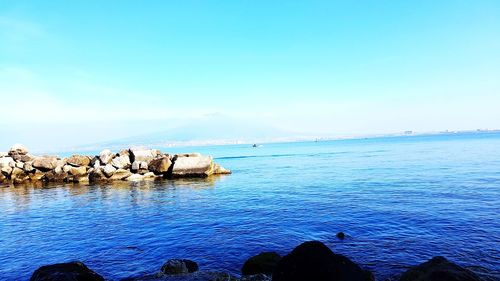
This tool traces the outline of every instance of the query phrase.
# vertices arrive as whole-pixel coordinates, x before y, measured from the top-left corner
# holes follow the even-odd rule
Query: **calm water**
[[[246,146],[226,146],[198,148],[199,152],[215,155],[219,163],[233,170],[233,175],[205,180],[166,181],[108,185],[70,185],[41,188],[32,187],[0,188],[0,280],[28,280],[33,270],[42,265],[79,259],[109,280],[113,280],[157,271],[165,260],[176,257],[194,259],[204,269],[226,270],[237,274],[244,261],[250,256],[266,250],[275,250],[284,255],[304,240],[322,240],[336,252],[347,256],[375,273],[379,281],[404,271],[407,266],[416,264],[436,255],[444,255],[453,261],[496,279],[500,278],[500,134],[482,134],[478,135],[398,138],[265,145],[256,149]],[[349,237],[342,242],[334,238],[337,231],[344,231]]]

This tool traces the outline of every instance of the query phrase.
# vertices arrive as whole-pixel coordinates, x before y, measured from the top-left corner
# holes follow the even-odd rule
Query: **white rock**
[[[112,160],[114,155],[109,149],[104,149],[106,150],[101,151],[99,155],[100,160],[103,164],[107,164],[111,163]]]
[[[15,164],[17,168],[22,169],[24,169],[24,163],[22,162],[16,162],[16,164]]]
[[[125,179],[128,181],[140,181],[144,179],[144,176],[139,174],[133,174]]]
[[[156,150],[141,148],[131,148],[130,151],[130,158],[132,162],[136,161],[140,161],[148,163],[154,159],[158,154],[158,151]]]
[[[118,169],[125,169],[131,166],[129,155],[120,155],[122,156],[115,157],[111,162],[112,165]]]
[[[9,155],[24,155],[28,154],[28,149],[22,145],[20,144],[15,144],[10,148],[9,153]]]
[[[111,177],[116,170],[117,169],[110,164],[108,164],[104,167],[103,171],[104,173],[107,177]]]
[[[173,165],[172,176],[208,176],[213,174],[214,168],[214,164],[211,156],[198,156],[180,157],[178,156],[175,160]]]
[[[3,157],[1,158],[0,159],[0,168],[7,166],[11,167],[11,162],[12,164],[13,162],[15,167],[15,162],[14,162],[13,158],[9,157]]]

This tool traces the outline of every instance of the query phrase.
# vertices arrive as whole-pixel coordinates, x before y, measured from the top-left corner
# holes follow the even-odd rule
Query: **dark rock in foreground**
[[[453,263],[449,262],[446,258],[442,257],[434,257],[428,261],[417,266],[411,268],[407,271],[401,276],[400,281],[480,281],[481,279],[472,272]]]
[[[124,279],[121,281],[238,281],[237,278],[227,273],[221,272],[199,271],[194,273],[184,274],[170,275],[158,274],[136,278],[130,278]]]
[[[104,281],[103,277],[86,267],[83,263],[79,262],[72,262],[68,263],[63,263],[51,265],[43,266],[35,271],[29,281]]]
[[[162,266],[161,271],[164,274],[183,274],[192,273],[196,271],[198,271],[198,264],[195,262],[190,260],[184,259],[172,259],[170,260],[169,260]]]
[[[373,275],[368,271],[364,270],[344,256],[335,254],[326,246],[322,243],[318,241],[310,241],[302,244],[297,247],[289,254],[283,257],[274,271],[272,280],[275,281],[362,281],[370,281],[374,280]]]
[[[264,274],[271,275],[276,267],[278,263],[281,259],[280,255],[274,252],[264,252],[259,254],[248,259],[244,264],[241,271],[243,275],[249,275]]]

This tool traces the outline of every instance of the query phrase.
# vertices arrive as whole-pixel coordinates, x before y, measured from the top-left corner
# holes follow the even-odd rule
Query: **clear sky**
[[[426,131],[486,128],[500,128],[500,1],[271,1],[267,0],[167,1],[37,1],[1,0],[0,8],[0,150],[7,150],[11,143],[21,142],[37,149],[51,148],[109,140],[158,131],[217,116],[215,125],[223,128],[228,119],[228,132],[238,123],[272,128],[282,132],[327,136],[397,132],[405,130]]]

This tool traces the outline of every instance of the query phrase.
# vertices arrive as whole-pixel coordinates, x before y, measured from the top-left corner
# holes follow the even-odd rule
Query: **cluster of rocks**
[[[242,269],[242,276],[238,278],[228,273],[207,271],[198,271],[198,265],[195,261],[180,259],[173,259],[166,262],[161,268],[160,272],[151,275],[135,278],[127,278],[122,281],[216,281],[374,281],[375,279],[372,273],[363,269],[345,256],[333,253],[329,248],[319,241],[309,241],[298,246],[290,253],[282,257],[278,254],[273,252],[264,252],[247,260]],[[420,265],[412,267],[400,276],[399,281],[482,281],[474,273],[451,262],[442,257],[435,257]],[[44,266],[35,271],[30,280],[35,281],[75,281],[79,280],[100,281],[105,279],[79,262],[67,263]]]
[[[62,159],[56,156],[37,156],[30,154],[24,146],[16,144],[6,153],[0,151],[0,183],[6,183],[19,184],[38,181],[55,182],[86,182],[124,180],[134,181],[159,177],[167,178],[184,177],[205,177],[216,174],[228,174],[232,172],[213,162],[212,156],[207,156],[196,153],[186,154],[165,154],[158,150],[142,148],[131,148],[114,153],[107,149],[101,151],[98,156],[74,155]]]

